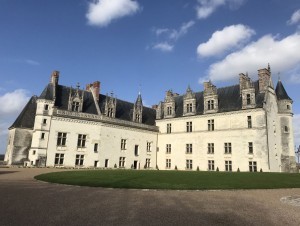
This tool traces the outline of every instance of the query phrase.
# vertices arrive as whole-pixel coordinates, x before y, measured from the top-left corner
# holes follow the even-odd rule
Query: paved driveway
[[[300,206],[290,205],[279,200],[283,197],[290,196],[300,196],[300,189],[252,190],[222,191],[171,191],[137,190],[94,188],[51,184],[33,180],[33,175],[60,170],[54,169],[22,169],[16,168],[0,169],[0,225],[82,225],[202,225],[300,225]]]

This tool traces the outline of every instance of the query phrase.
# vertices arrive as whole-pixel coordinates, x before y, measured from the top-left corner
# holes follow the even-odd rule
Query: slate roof
[[[10,127],[9,129],[16,128],[27,128],[32,129],[34,126],[35,117],[37,105],[36,100],[37,102],[37,98],[36,96],[32,96],[24,108],[15,121]]]
[[[118,99],[117,98],[116,118],[121,120],[132,121],[132,117],[134,105],[134,103],[132,103]],[[70,92],[71,88],[65,86],[59,85],[57,86],[55,106],[62,110],[68,110],[68,105]],[[97,114],[97,111],[93,97],[91,92],[82,90],[80,90],[80,96],[84,91],[83,102],[83,106],[82,113]],[[156,110],[147,107],[143,107],[143,111],[142,122],[144,124],[151,125],[155,125]],[[53,100],[53,86],[50,82],[45,88],[41,94],[39,98],[40,99]],[[105,104],[107,96],[99,93],[99,107],[102,113],[105,112]]]
[[[288,95],[281,81],[279,80],[276,86],[275,92],[278,100],[292,100]]]
[[[217,89],[218,98],[219,104],[219,108],[218,112],[224,112],[237,111],[242,109],[242,99],[240,95],[240,86],[238,85],[232,85],[234,86],[230,86]],[[201,92],[197,92],[195,93],[196,101],[196,115],[202,115],[204,111],[204,99],[203,95],[204,93],[203,91]],[[185,95],[175,96],[175,117],[182,117],[183,115],[183,96]],[[256,108],[263,108],[264,93],[259,93],[259,84],[257,80],[254,84],[256,100]]]

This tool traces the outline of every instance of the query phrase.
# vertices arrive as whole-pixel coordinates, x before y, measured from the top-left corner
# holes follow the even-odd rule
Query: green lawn
[[[35,179],[55,183],[95,187],[120,188],[156,189],[196,190],[215,189],[262,189],[285,188],[300,188],[300,174],[276,173],[261,173],[233,172],[229,173],[223,172],[208,172],[186,171],[165,171],[143,170],[139,171],[131,170],[81,170],[79,171],[72,171],[58,172],[39,175],[35,177]]]

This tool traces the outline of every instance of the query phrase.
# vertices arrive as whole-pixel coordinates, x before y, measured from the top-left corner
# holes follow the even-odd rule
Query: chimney
[[[93,87],[93,91],[95,96],[97,100],[98,101],[99,101],[100,87],[100,82],[99,81],[95,81],[95,83],[94,81],[92,85]]]
[[[158,105],[152,105],[152,109],[155,109],[155,111],[158,107]]]
[[[269,67],[268,69],[264,68],[265,69],[260,69],[258,70],[259,84],[259,91],[260,93],[265,92],[269,84],[269,82],[271,75]]]
[[[56,71],[56,70],[52,72],[51,77],[51,82],[50,80],[51,84],[52,84],[56,86],[57,84],[58,86],[59,76],[59,71]]]

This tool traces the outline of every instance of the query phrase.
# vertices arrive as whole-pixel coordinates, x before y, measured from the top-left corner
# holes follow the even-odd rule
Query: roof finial
[[[139,90],[138,95],[141,95],[141,84],[139,84]]]
[[[270,74],[271,72],[270,63],[268,63],[268,70]]]
[[[278,72],[278,81],[281,81],[280,76],[280,72]]]

